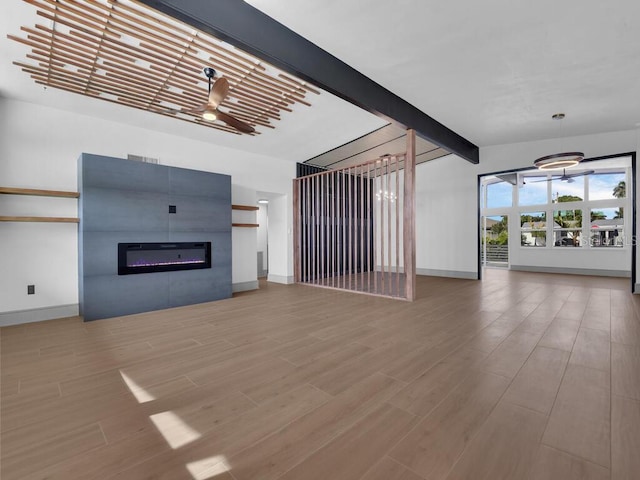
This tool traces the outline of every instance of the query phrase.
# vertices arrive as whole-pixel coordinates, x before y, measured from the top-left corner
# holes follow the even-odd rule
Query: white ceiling
[[[253,0],[249,2],[374,80],[461,135],[480,146],[637,128],[640,124],[640,1],[601,2],[593,0],[496,0],[457,2],[414,0],[381,1],[363,0]],[[0,3],[0,95],[43,104],[248,151],[298,161],[306,160],[383,126],[385,122],[327,93],[310,97],[314,107],[296,106],[293,114],[283,116],[276,129],[255,137],[232,135],[145,112],[52,89],[44,90],[10,62],[23,59],[29,48],[6,39],[8,33],[19,34],[19,26],[47,22],[35,15],[35,8],[19,0],[5,0]],[[560,124],[549,119],[556,111],[568,114]]]
[[[228,147],[294,161],[303,161],[383,126],[388,122],[323,91],[321,95],[308,94],[307,99],[313,107],[297,104],[292,107],[293,113],[282,112],[282,120],[275,122],[276,129],[258,128],[259,136],[235,135],[136,109],[64,91],[35,84],[31,78],[12,62],[17,60],[35,63],[25,58],[30,48],[6,38],[8,34],[26,37],[20,30],[21,26],[33,26],[37,23],[50,27],[51,22],[36,15],[36,8],[19,0],[3,0],[0,4],[0,96],[50,106],[105,119],[138,126]]]
[[[364,136],[326,152],[307,161],[310,165],[332,169],[341,169],[362,164],[375,158],[388,156],[405,152],[407,147],[407,131],[391,123]],[[417,136],[415,148],[416,154],[416,164],[427,162],[450,154],[450,152]]]
[[[475,144],[482,146],[600,132],[636,129],[640,123],[640,0],[618,0],[611,2],[592,0],[488,0],[483,1],[399,0],[393,2],[377,0],[248,0],[251,4],[358,70]],[[561,129],[550,117],[556,112],[567,113]]]

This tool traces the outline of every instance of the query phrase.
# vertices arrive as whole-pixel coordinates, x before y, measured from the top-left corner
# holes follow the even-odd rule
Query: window
[[[590,245],[593,247],[620,247],[624,246],[624,211],[621,206],[620,208],[610,208],[592,209],[590,215]]]
[[[522,206],[536,205],[540,205],[548,203],[548,200],[546,175],[544,176],[529,176],[523,177],[523,182],[518,191],[518,204]]]
[[[618,156],[587,162],[574,169],[544,171],[529,169],[513,173],[494,175],[483,178],[482,207],[481,213],[487,221],[481,234],[485,245],[504,245],[507,238],[507,215],[513,216],[512,228],[516,228],[517,216],[520,223],[520,248],[551,252],[562,250],[586,252],[606,248],[623,248],[629,245],[630,230],[624,215],[626,209],[629,215],[630,203],[627,187],[631,188],[631,156]],[[516,232],[511,230],[512,244],[518,245],[518,240],[514,237]],[[507,176],[513,180],[507,183]]]
[[[585,198],[585,176],[578,176],[576,177],[571,177],[568,181],[555,178],[551,181],[552,200],[554,203],[558,202],[558,203],[574,201],[583,201]]]
[[[546,212],[540,211],[541,212],[522,213],[520,217],[521,233],[521,246],[530,247],[542,247],[546,246]]]
[[[625,174],[622,172],[618,172],[614,173],[596,173],[589,176],[589,200],[597,200],[620,199],[626,198],[626,183]]]
[[[553,239],[553,245],[556,247],[577,247],[582,246],[581,236],[582,230],[582,210],[576,209],[571,209],[567,210],[554,210]]]
[[[500,180],[499,182],[491,183],[486,186],[486,207],[489,208],[512,207],[512,194],[513,188],[511,184]]]

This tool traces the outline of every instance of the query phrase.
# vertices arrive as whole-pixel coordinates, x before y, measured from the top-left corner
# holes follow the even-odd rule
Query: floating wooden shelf
[[[71,198],[79,198],[79,192],[64,191],[33,189],[6,187],[0,187],[0,194],[39,196]],[[0,222],[40,222],[63,223],[79,223],[79,218],[61,217],[44,217],[22,216],[0,216]]]
[[[255,206],[243,205],[232,205],[232,209],[235,210],[255,211],[259,210],[259,207]]]
[[[238,227],[251,228],[255,228],[259,227],[259,224],[251,223],[232,223],[232,227]]]
[[[8,187],[0,187],[0,194],[24,195],[37,196],[61,197],[70,198],[79,198],[79,192],[63,191],[48,190],[34,189],[16,188]]]
[[[40,222],[63,223],[79,223],[79,218],[63,217],[38,217],[16,216],[0,216],[0,222]]]

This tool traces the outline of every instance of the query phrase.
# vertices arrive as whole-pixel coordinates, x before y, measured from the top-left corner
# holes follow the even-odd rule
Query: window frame
[[[554,201],[552,191],[553,180],[547,181],[547,196],[545,204],[534,204],[520,205],[519,188],[514,188],[514,212],[520,219],[522,214],[546,211],[546,247],[538,246],[535,250],[548,249],[561,249],[565,251],[581,251],[590,250],[607,251],[611,249],[600,246],[593,246],[591,240],[591,230],[590,211],[609,208],[622,208],[627,211],[631,208],[629,191],[627,190],[625,197],[591,200],[589,196],[591,179],[593,175],[620,173],[624,174],[624,180],[627,186],[631,185],[631,165],[598,169],[594,174],[584,175],[584,196],[582,201],[562,202]],[[582,210],[582,223],[580,227],[561,228],[560,231],[573,231],[580,230],[580,245],[575,248],[569,248],[565,245],[556,246],[555,233],[560,230],[555,228],[555,219],[554,214],[556,210]],[[556,171],[548,171],[543,175],[533,170],[518,172],[518,186],[524,178],[525,183],[527,178],[535,177],[539,178],[546,176],[548,180],[560,173]],[[625,239],[625,234],[631,227],[628,223],[629,215],[623,215],[623,219],[621,236],[623,240],[621,246],[610,246],[618,250],[625,250],[630,247]],[[520,249],[530,249],[533,247],[520,244]],[[586,164],[582,170],[589,170]],[[561,204],[562,208],[558,208]]]
[[[546,210],[539,210],[535,212],[519,212],[520,226],[520,247],[529,249],[532,248],[545,248],[547,244],[547,234],[548,216]],[[536,228],[532,227],[524,228],[523,224],[522,217],[526,215],[532,216],[534,214],[544,214],[544,228]],[[533,234],[535,232],[545,232],[544,241],[544,245],[537,245],[537,241],[535,240],[533,245],[526,245],[522,243],[522,236],[530,233],[534,239],[537,238]]]

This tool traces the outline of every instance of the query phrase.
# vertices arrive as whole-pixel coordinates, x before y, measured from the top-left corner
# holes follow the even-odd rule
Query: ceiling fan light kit
[[[202,117],[203,119],[207,121],[212,121],[216,120],[217,116],[215,112],[215,110],[207,109],[203,112]]]
[[[565,152],[544,156],[539,158],[534,161],[534,165],[540,170],[548,170],[573,167],[579,164],[584,158],[584,152]]]
[[[545,170],[564,169],[573,167],[579,164],[584,158],[584,152],[563,152],[540,157],[534,161],[534,166],[540,170]],[[552,119],[560,121],[565,118],[565,113],[557,113],[552,115]],[[562,124],[560,125],[560,139],[561,137]]]

